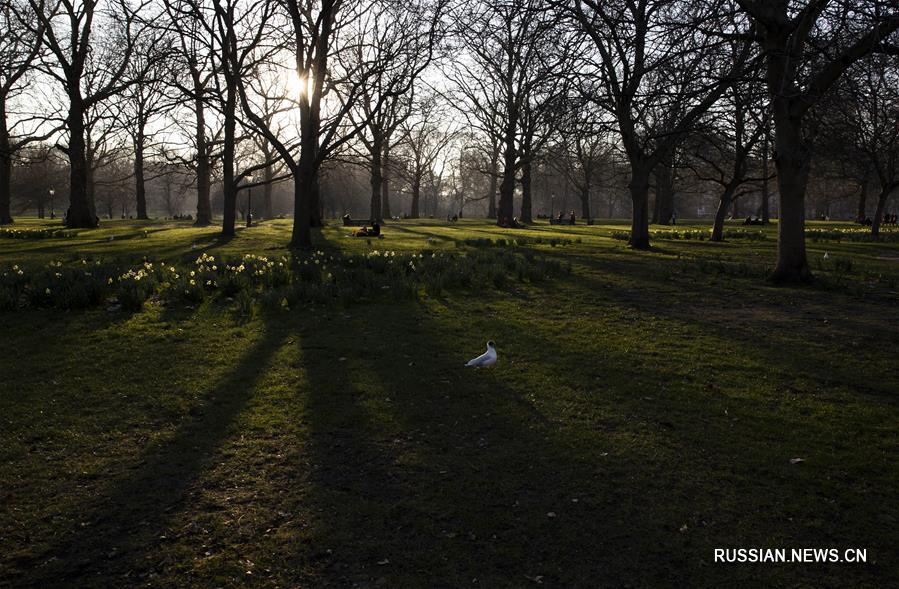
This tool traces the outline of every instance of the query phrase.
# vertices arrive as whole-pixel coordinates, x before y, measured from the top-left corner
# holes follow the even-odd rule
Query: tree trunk
[[[295,185],[294,206],[294,220],[290,248],[308,248],[312,246],[311,227],[322,225],[319,213],[319,180],[318,176],[319,132],[320,128],[319,113],[315,105],[301,102],[300,110],[301,120],[300,155],[296,167],[291,170],[294,176]]]
[[[370,185],[371,189],[370,202],[370,221],[379,223],[382,219],[382,184],[383,180],[382,171],[382,159],[383,149],[381,139],[375,136],[370,153],[371,158],[370,171]]]
[[[234,81],[227,80],[226,100],[224,107],[224,140],[222,156],[223,188],[223,212],[222,235],[229,237],[235,235],[237,188],[235,181],[235,155],[236,121],[235,111],[236,107],[236,90]]]
[[[295,183],[294,198],[294,220],[291,241],[288,247],[297,248],[307,248],[312,246],[311,229],[313,217],[312,207],[317,184],[317,171],[312,162],[310,157],[301,155],[300,161],[296,170],[293,170]]]
[[[0,96],[0,225],[4,225],[13,223],[13,219],[11,213],[11,186],[12,160],[11,147],[7,123],[6,106],[5,98]]]
[[[670,225],[674,212],[674,196],[673,173],[672,162],[666,157],[656,168],[656,208],[657,222],[663,225]]]
[[[96,203],[96,187],[95,176],[97,168],[96,164],[94,147],[88,143],[86,148],[87,180],[87,194],[91,203]],[[122,203],[124,206],[124,198]]]
[[[581,206],[582,210],[581,215],[584,220],[589,222],[591,217],[590,204],[590,185],[586,181],[584,186],[582,186],[580,194]]]
[[[775,162],[780,199],[780,210],[778,228],[778,255],[777,264],[771,278],[775,283],[792,282],[809,282],[812,276],[807,260],[805,244],[805,195],[809,171],[809,149],[802,136],[802,116],[793,115],[790,111],[789,103],[782,97],[774,97],[774,111],[776,154]]]
[[[632,164],[632,174],[629,186],[633,205],[631,235],[629,245],[636,249],[650,249],[649,230],[649,213],[648,202],[650,169],[644,166]]]
[[[137,135],[134,146],[135,153],[134,158],[135,185],[136,191],[136,215],[137,219],[148,219],[144,167],[144,135],[142,129]]]
[[[412,187],[412,198],[411,203],[410,218],[415,219],[419,219],[420,213],[421,182],[420,178],[413,178]]]
[[[489,193],[488,198],[488,208],[487,219],[497,219],[497,211],[496,196],[498,183],[499,150],[497,146],[493,151],[491,155],[490,168]]]
[[[523,163],[522,170],[522,176],[521,180],[522,188],[522,195],[521,214],[520,221],[528,224],[533,223],[532,212],[532,171],[530,158]]]
[[[85,129],[83,119],[83,108],[80,95],[70,96],[70,105],[67,120],[69,135],[68,155],[70,162],[70,204],[66,217],[66,225],[71,228],[94,228],[98,225],[95,207],[89,187],[89,177],[90,173],[85,142]]]
[[[196,126],[195,133],[196,149],[197,199],[196,226],[209,226],[212,222],[212,211],[210,194],[211,190],[211,167],[205,127],[205,114],[203,98],[203,88],[195,78],[194,88],[195,96],[194,104],[196,116]]]
[[[371,187],[371,199],[368,217],[373,222],[380,222],[382,217],[381,204],[381,185],[384,179],[382,175],[382,161],[383,147],[380,139],[376,137],[373,142],[370,154],[371,158],[371,166],[369,178],[369,184]]]
[[[385,142],[383,153],[384,153],[382,163],[382,181],[381,190],[382,212],[382,219],[391,219],[392,217],[390,206],[389,191],[389,153],[390,151],[389,144]]]
[[[500,188],[500,199],[497,213],[499,226],[510,226],[514,216],[513,204],[514,198],[517,153],[515,146],[515,129],[513,126],[511,130],[507,135],[503,157],[503,176]]]
[[[770,203],[769,182],[768,178],[769,174],[769,152],[770,120],[766,113],[765,122],[765,126],[763,146],[763,179],[761,201],[761,212],[762,222],[767,225],[770,221]]]
[[[878,237],[881,224],[884,216],[885,208],[888,198],[894,187],[889,185],[882,186],[878,199],[874,217],[872,220],[871,234]]]
[[[711,241],[723,241],[723,229],[728,210],[737,186],[728,184],[725,187],[718,204],[712,230]]]
[[[869,183],[867,177],[861,182],[861,191],[859,197],[857,212],[857,223],[864,224],[866,217],[866,212],[868,188]]]

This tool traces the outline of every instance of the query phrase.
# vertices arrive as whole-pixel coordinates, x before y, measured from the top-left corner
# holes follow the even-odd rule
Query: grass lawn
[[[479,586],[624,587],[693,586],[886,587],[899,577],[899,242],[808,241],[809,256],[819,281],[809,288],[772,288],[762,277],[775,258],[776,228],[765,228],[767,240],[736,239],[718,244],[692,239],[655,239],[655,252],[634,252],[612,234],[629,229],[624,222],[502,231],[484,221],[389,223],[381,240],[352,239],[336,224],[316,233],[317,247],[329,252],[474,250],[460,240],[520,236],[545,239],[516,248],[571,262],[572,274],[539,283],[513,281],[501,288],[456,289],[411,300],[379,297],[354,304],[310,305],[240,317],[226,300],[192,305],[149,304],[135,314],[102,306],[86,310],[28,309],[0,314],[0,587],[247,587],[446,587]],[[115,221],[68,238],[0,239],[0,270],[90,259],[188,261],[200,255],[285,255],[291,221],[267,221],[228,240],[184,223]],[[867,548],[867,563],[715,564],[714,548]],[[492,369],[463,369],[464,361],[482,352],[487,338],[496,340],[500,360]],[[40,227],[44,222],[24,219],[13,228]],[[709,231],[707,223],[677,227]],[[849,225],[811,223],[822,230]],[[551,247],[550,237],[572,240]]]

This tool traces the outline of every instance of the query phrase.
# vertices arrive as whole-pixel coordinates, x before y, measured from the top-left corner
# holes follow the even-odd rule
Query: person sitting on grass
[[[354,237],[378,237],[381,235],[380,226],[376,221],[370,229],[365,226],[354,232]]]
[[[513,218],[510,222],[507,217],[503,216],[498,226],[505,228],[523,228],[517,217],[513,217]]]

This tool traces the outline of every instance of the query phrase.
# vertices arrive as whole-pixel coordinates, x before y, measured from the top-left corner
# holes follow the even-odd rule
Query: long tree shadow
[[[107,489],[86,500],[71,529],[52,541],[49,547],[24,565],[20,577],[30,585],[44,587],[58,586],[63,587],[91,585],[98,582],[111,585],[113,579],[124,578],[133,571],[146,571],[145,555],[164,533],[168,521],[181,510],[189,509],[190,489],[215,458],[216,450],[232,432],[233,423],[251,398],[254,384],[259,377],[259,368],[281,346],[283,333],[272,329],[242,357],[227,377],[212,386],[205,404],[192,410],[172,436],[148,447],[139,461],[121,478],[111,481]]]
[[[457,586],[477,580],[488,585],[520,585],[531,581],[568,586],[673,585],[694,582],[779,579],[778,572],[748,567],[739,571],[706,568],[712,543],[733,540],[724,526],[693,542],[684,529],[715,524],[717,500],[739,504],[741,493],[764,489],[757,508],[770,511],[772,521],[808,506],[778,497],[780,468],[769,463],[760,470],[771,479],[762,486],[753,483],[754,469],[713,462],[701,431],[712,419],[698,401],[666,399],[640,420],[640,399],[622,404],[609,427],[627,419],[631,446],[603,436],[604,419],[586,418],[587,427],[600,428],[593,441],[618,446],[615,461],[571,440],[558,414],[548,420],[533,404],[528,384],[499,367],[492,371],[467,372],[458,367],[459,349],[471,341],[462,331],[474,325],[466,310],[457,319],[449,309],[442,319],[420,305],[372,308],[316,331],[315,346],[301,348],[309,381],[312,463],[310,502],[314,505],[314,542],[323,548],[313,560],[315,580],[328,585]],[[685,326],[702,324],[701,306],[687,292],[676,304],[659,305],[659,291],[685,287],[645,268],[634,276],[636,262],[630,254],[590,265],[591,275],[563,289],[585,305],[607,302],[649,318],[657,314]],[[524,349],[547,350],[530,361],[553,363],[553,349],[578,356],[559,364],[560,379],[580,388],[584,378],[565,379],[567,371],[591,366],[590,350],[577,350],[577,340],[542,339],[526,324],[494,319]],[[753,515],[730,512],[722,523],[754,539]],[[775,344],[753,353],[754,359],[788,369]],[[734,338],[725,325],[707,317],[713,337],[724,342]],[[647,369],[664,382],[683,376],[655,366]],[[804,538],[802,524],[784,526],[785,538]],[[742,428],[757,448],[766,445],[749,424]],[[775,435],[780,422],[774,418],[765,435]],[[767,303],[775,307],[784,296],[777,291]],[[300,551],[295,562],[308,564],[309,555]],[[771,453],[746,453],[758,462]],[[666,418],[666,403],[680,414]],[[763,531],[777,528],[775,521],[764,522]],[[741,443],[731,432],[730,451]],[[849,519],[843,518],[832,529],[841,530]],[[684,500],[692,494],[701,495],[700,501]],[[805,479],[792,481],[798,491]],[[335,366],[336,355],[348,359]],[[661,427],[673,430],[653,435]]]
[[[666,547],[655,541],[661,529],[675,530],[681,516],[660,502],[664,492],[648,475],[635,477],[626,464],[596,461],[593,453],[577,449],[527,398],[528,392],[506,385],[500,368],[496,372],[463,370],[461,353],[451,347],[463,339],[416,307],[379,307],[377,320],[352,319],[321,330],[314,347],[302,350],[309,382],[307,413],[311,431],[312,472],[310,498],[316,515],[314,541],[319,544],[316,581],[324,585],[457,586],[473,583],[516,585],[545,582],[567,586],[639,584],[687,582],[690,576],[686,569],[644,571],[643,562],[664,557],[669,564],[680,559],[664,552],[681,543],[677,538]],[[655,499],[650,516],[641,504]],[[296,556],[298,565],[311,557],[303,553]],[[376,325],[390,325],[390,330],[377,333]],[[334,355],[348,358],[335,367]]]
[[[860,310],[869,305],[870,311],[845,316],[844,309],[853,304],[842,295],[829,292],[826,298],[815,291],[786,292],[755,283],[750,279],[740,280],[730,287],[753,296],[749,304],[723,296],[711,297],[696,286],[694,293],[681,294],[677,300],[668,299],[661,305],[659,292],[688,288],[684,283],[673,284],[663,275],[638,275],[614,264],[606,264],[607,275],[578,276],[578,281],[605,301],[651,316],[659,316],[688,327],[698,327],[724,342],[728,341],[743,344],[744,353],[759,358],[766,365],[797,374],[828,375],[829,380],[842,382],[860,390],[879,391],[885,400],[895,400],[891,386],[893,374],[869,383],[859,380],[854,366],[834,363],[828,354],[807,353],[801,364],[795,364],[796,354],[785,354],[784,349],[813,351],[817,343],[829,341],[830,354],[842,349],[849,354],[865,340],[876,346],[899,342],[899,334],[890,326],[895,323],[883,317],[896,317],[896,308],[878,303],[856,301],[855,306]],[[817,333],[813,342],[804,343],[799,337],[806,332]],[[632,284],[624,285],[620,279],[625,276]],[[811,326],[809,317],[815,318]]]

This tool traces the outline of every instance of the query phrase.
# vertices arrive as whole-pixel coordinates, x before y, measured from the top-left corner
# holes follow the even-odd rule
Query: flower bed
[[[0,238],[17,239],[36,239],[59,238],[72,238],[78,236],[76,231],[63,228],[37,228],[15,229],[8,228],[4,229],[0,229]]]
[[[711,239],[711,230],[684,230],[680,231],[676,230],[652,230],[649,233],[651,239],[688,240],[694,240],[701,241]],[[764,231],[738,230],[725,230],[722,235],[723,239],[728,240],[740,239],[753,240],[764,240],[768,238]],[[612,238],[626,241],[630,239],[630,232],[619,231],[612,234]]]
[[[117,305],[126,310],[139,310],[147,301],[155,300],[168,304],[196,304],[208,299],[236,300],[242,308],[255,301],[271,306],[285,308],[305,303],[354,302],[377,296],[412,298],[424,293],[435,297],[446,289],[484,287],[504,288],[513,280],[535,283],[570,272],[570,265],[536,256],[531,252],[519,253],[495,249],[473,251],[463,255],[438,252],[404,253],[377,250],[361,255],[332,255],[319,251],[304,256],[272,258],[248,254],[240,258],[219,259],[204,253],[189,264],[145,261],[140,264],[126,267],[116,263],[82,260],[72,264],[53,262],[42,268],[27,269],[17,265],[0,269],[0,310],[10,310],[25,307],[83,308],[104,304]]]
[[[877,236],[871,234],[870,228],[862,227],[857,228],[833,229],[825,229],[809,228],[805,230],[805,236],[814,242],[821,241],[838,241],[845,240],[855,242],[899,242],[899,230],[881,227]]]
[[[575,243],[581,243],[581,238],[574,240],[568,238],[552,237],[536,237],[519,236],[515,237],[490,239],[492,238],[468,238],[454,241],[457,247],[467,246],[470,247],[509,247],[539,245],[548,245],[552,247],[565,246]]]

